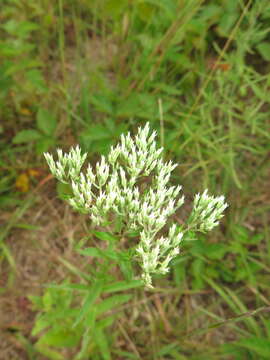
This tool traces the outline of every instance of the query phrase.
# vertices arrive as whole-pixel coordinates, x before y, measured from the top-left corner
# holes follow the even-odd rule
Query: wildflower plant
[[[43,296],[31,297],[32,302],[39,311],[31,334],[39,337],[34,347],[47,358],[64,359],[58,348],[76,347],[74,360],[82,360],[92,358],[97,350],[103,359],[111,359],[110,345],[107,341],[106,331],[113,333],[109,329],[114,321],[115,308],[130,300],[131,294],[119,294],[119,292],[144,285],[149,288],[153,287],[152,276],[168,273],[171,260],[178,256],[181,243],[189,234],[197,231],[205,233],[217,226],[227,205],[223,196],[217,197],[210,196],[206,190],[201,194],[196,194],[191,214],[181,227],[175,219],[175,214],[184,203],[181,185],[170,185],[170,177],[177,164],[162,159],[162,148],[158,148],[155,140],[156,132],[151,132],[148,122],[133,138],[130,134],[122,135],[118,144],[111,148],[107,156],[102,156],[95,166],[86,163],[86,156],[78,146],[65,153],[58,148],[56,160],[50,153],[44,154],[52,174],[62,183],[69,185],[72,194],[66,196],[68,203],[77,211],[89,217],[94,229],[94,233],[97,238],[105,241],[107,246],[82,248],[81,241],[75,249],[80,255],[92,257],[91,264],[85,264],[86,268],[82,270],[68,264],[68,268],[82,279],[78,285],[66,279],[60,284],[50,284]],[[119,266],[123,280],[118,278],[113,271],[115,265]],[[135,274],[138,268],[137,263],[140,268],[139,280]]]
[[[151,132],[148,122],[143,128],[139,128],[136,136],[132,138],[130,134],[122,135],[119,144],[111,148],[108,155],[102,157],[95,167],[90,164],[83,170],[87,155],[82,153],[79,147],[72,148],[69,153],[64,153],[58,148],[56,161],[49,152],[44,154],[52,174],[60,181],[71,185],[72,195],[66,200],[74,209],[89,216],[94,226],[104,227],[115,233],[119,233],[128,237],[133,234],[137,240],[133,252],[133,259],[139,263],[141,268],[141,277],[146,287],[152,287],[152,275],[168,273],[171,260],[179,254],[180,243],[184,238],[187,231],[197,231],[205,233],[217,226],[227,206],[223,196],[215,197],[209,195],[207,190],[195,196],[193,209],[185,225],[180,226],[173,220],[173,216],[184,203],[181,185],[175,186],[170,185],[171,172],[178,166],[171,161],[165,162],[162,158],[162,148],[157,148],[155,131]]]

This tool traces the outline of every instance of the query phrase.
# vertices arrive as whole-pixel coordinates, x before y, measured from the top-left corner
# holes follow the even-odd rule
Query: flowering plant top
[[[179,252],[179,246],[184,234],[185,229],[172,222],[171,217],[184,203],[184,197],[181,193],[182,187],[169,185],[171,173],[177,165],[170,162],[164,162],[162,158],[162,148],[157,148],[155,139],[156,132],[150,132],[149,122],[143,128],[139,128],[136,136],[132,138],[129,133],[121,136],[119,144],[112,148],[107,156],[102,156],[100,161],[96,164],[95,169],[89,164],[85,172],[81,170],[88,154],[82,154],[79,146],[71,149],[69,153],[63,153],[61,149],[57,149],[58,161],[54,160],[51,154],[47,153],[44,154],[52,174],[60,181],[71,185],[73,194],[68,200],[69,204],[76,210],[89,216],[94,224],[103,226],[119,223],[129,232],[133,231],[139,233],[139,240],[136,246],[136,251],[142,270],[142,278],[148,287],[152,287],[152,280],[151,275],[156,273],[163,274],[169,271],[169,263]],[[209,196],[206,189],[203,193],[195,196],[193,209],[187,223],[187,228],[196,231],[207,232],[217,226],[227,205],[223,196],[217,197]]]

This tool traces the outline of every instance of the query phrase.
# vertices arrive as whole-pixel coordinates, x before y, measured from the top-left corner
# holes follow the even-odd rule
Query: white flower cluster
[[[224,196],[217,197],[209,196],[208,194],[208,190],[206,190],[201,194],[196,194],[194,200],[194,204],[192,212],[190,216],[190,220],[191,224],[194,224],[197,230],[202,232],[206,232],[211,230],[219,224],[219,220],[223,217],[223,212],[229,205],[223,201],[225,200]]]
[[[151,287],[151,274],[158,273],[165,274],[169,269],[168,264],[179,252],[179,245],[184,234],[174,223],[170,226],[165,237],[158,234],[168,223],[169,218],[184,202],[184,197],[180,196],[181,186],[169,186],[170,174],[177,165],[170,161],[166,163],[162,159],[162,148],[157,149],[155,140],[156,132],[151,133],[148,122],[144,128],[139,128],[136,136],[133,140],[128,132],[127,136],[122,135],[119,144],[111,149],[107,157],[102,156],[100,161],[96,165],[94,173],[92,166],[89,164],[85,173],[80,171],[87,156],[77,147],[64,156],[61,149],[57,151],[59,161],[55,161],[49,153],[44,154],[53,175],[62,182],[70,183],[74,194],[68,201],[73,208],[83,213],[89,214],[94,224],[99,225],[106,225],[120,219],[128,231],[135,231],[140,233],[140,240],[136,250],[139,257],[143,272],[142,276],[147,286]],[[197,195],[195,199],[194,209],[191,215],[191,219],[200,223],[198,231],[206,231],[217,225],[225,206],[223,197],[217,198],[209,197],[205,191],[201,196]]]
[[[81,150],[78,145],[77,147],[71,149],[71,151],[67,154],[63,154],[62,150],[60,149],[57,150],[58,160],[59,161],[55,162],[51,154],[45,152],[44,155],[49,166],[50,170],[55,177],[60,181],[64,183],[69,183],[71,179],[74,181],[78,179],[82,166],[86,159],[87,154],[81,154]]]

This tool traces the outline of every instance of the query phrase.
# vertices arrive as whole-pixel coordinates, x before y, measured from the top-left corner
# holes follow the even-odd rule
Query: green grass
[[[48,175],[42,156],[43,151],[52,150],[59,146],[67,148],[78,142],[94,159],[98,153],[106,153],[122,132],[134,129],[147,121],[158,130],[168,158],[174,158],[181,165],[174,171],[174,180],[181,183],[190,195],[207,187],[214,193],[225,193],[230,206],[220,228],[206,240],[202,236],[199,240],[186,242],[181,255],[174,263],[171,275],[157,281],[156,296],[138,291],[127,307],[123,307],[122,316],[113,324],[114,336],[100,330],[98,347],[111,348],[112,358],[143,359],[250,359],[269,359],[270,325],[267,310],[255,313],[256,309],[269,307],[270,240],[269,235],[269,199],[270,101],[268,96],[270,81],[270,6],[268,0],[244,1],[240,0],[218,1],[139,1],[115,0],[75,1],[61,0],[57,2],[4,0],[0,16],[0,166],[1,170],[0,191],[1,222],[6,222],[0,233],[0,271],[8,272],[7,281],[1,288],[3,298],[10,296],[8,292],[20,269],[11,235],[18,227],[25,237],[34,231],[31,227],[31,213],[37,213],[37,206],[29,202],[32,192]],[[30,178],[30,194],[21,193],[15,185],[17,178],[30,169],[39,169],[42,178]],[[63,254],[59,263],[65,276],[80,276],[86,269]],[[31,337],[29,331],[17,333],[28,357],[40,359],[32,346],[38,339]],[[50,200],[58,195],[46,184],[46,193],[33,192]],[[85,234],[86,225],[75,236],[70,229],[74,239],[68,244],[72,248]],[[57,355],[48,352],[43,359],[57,359]],[[62,227],[61,220],[54,218],[55,228]],[[102,359],[94,349],[95,359]],[[185,211],[179,215],[185,218]]]

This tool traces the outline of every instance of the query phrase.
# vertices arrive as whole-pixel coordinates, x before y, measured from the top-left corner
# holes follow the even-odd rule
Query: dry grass
[[[24,353],[24,346],[17,338],[17,331],[27,338],[33,340],[30,335],[31,329],[34,323],[35,314],[31,308],[31,303],[26,296],[42,294],[45,285],[53,281],[59,282],[67,276],[67,269],[60,263],[59,258],[63,257],[68,261],[76,263],[76,256],[72,251],[72,243],[75,233],[78,234],[82,229],[82,223],[81,218],[76,215],[71,213],[67,207],[62,202],[55,198],[50,200],[49,194],[53,193],[52,187],[47,184],[46,189],[38,192],[35,204],[25,213],[21,222],[37,227],[37,230],[27,230],[14,228],[10,233],[9,238],[5,240],[13,256],[16,266],[16,272],[12,275],[8,263],[1,263],[1,284],[6,290],[0,297],[1,338],[3,339],[0,344],[0,359],[23,359],[28,359]]]

